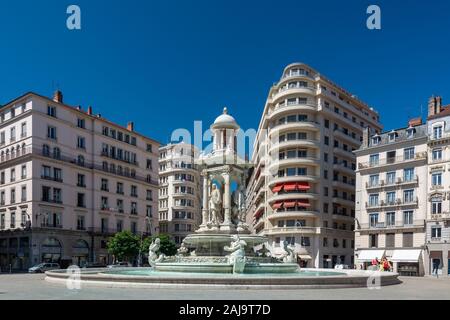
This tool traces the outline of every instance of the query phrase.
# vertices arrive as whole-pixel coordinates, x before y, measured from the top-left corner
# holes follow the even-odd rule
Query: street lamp
[[[139,250],[138,267],[141,267],[142,263],[142,253],[143,235],[144,231],[142,231],[141,234],[141,236]],[[151,234],[151,222],[149,217],[147,215],[144,220],[145,222],[145,226],[147,226],[147,221],[150,228],[150,236]]]

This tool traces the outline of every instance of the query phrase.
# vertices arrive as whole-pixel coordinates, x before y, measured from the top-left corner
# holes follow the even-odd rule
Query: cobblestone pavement
[[[194,300],[209,300],[213,299],[222,300],[268,300],[279,299],[283,300],[300,299],[320,300],[325,299],[366,299],[375,300],[398,299],[441,299],[450,300],[450,278],[413,278],[401,277],[402,284],[382,288],[378,290],[370,290],[366,288],[331,289],[274,290],[246,290],[232,289],[228,290],[200,289],[162,289],[90,287],[83,287],[79,290],[68,290],[65,285],[50,283],[44,280],[44,274],[0,274],[0,299],[55,300],[80,299],[84,300],[97,299],[129,299],[134,300],[138,299],[163,300],[185,299]]]

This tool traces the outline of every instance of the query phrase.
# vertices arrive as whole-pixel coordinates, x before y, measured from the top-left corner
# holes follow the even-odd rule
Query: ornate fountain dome
[[[211,129],[239,129],[239,126],[236,121],[232,116],[228,114],[228,109],[225,107],[223,110],[223,114],[216,118],[216,119],[211,127]]]

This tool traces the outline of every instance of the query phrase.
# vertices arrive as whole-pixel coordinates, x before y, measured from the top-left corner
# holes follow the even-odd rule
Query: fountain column
[[[199,231],[203,230],[207,228],[208,219],[209,211],[209,196],[208,192],[209,182],[209,178],[208,174],[205,170],[203,173],[202,171],[203,183],[203,197],[202,222]]]
[[[224,195],[223,199],[224,215],[224,220],[220,228],[220,230],[228,231],[231,230],[233,225],[231,221],[231,171],[229,167],[228,167],[226,171],[222,174],[224,179]]]

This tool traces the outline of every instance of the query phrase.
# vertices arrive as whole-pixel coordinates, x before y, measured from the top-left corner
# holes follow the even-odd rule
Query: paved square
[[[337,299],[341,300],[358,299],[379,300],[402,299],[450,299],[450,278],[441,279],[429,278],[413,278],[401,277],[402,284],[384,287],[379,290],[371,290],[364,288],[336,289],[313,289],[291,290],[239,290],[169,289],[121,288],[95,287],[83,287],[79,290],[69,290],[63,285],[49,283],[44,280],[45,275],[39,274],[0,274],[0,299],[5,300],[11,299],[44,300],[94,300],[99,299],[106,300],[110,299],[127,300],[145,299],[154,300],[169,300],[180,299],[209,300],[213,299],[222,300],[268,300],[279,299],[283,300],[298,299],[322,300],[327,299]]]

